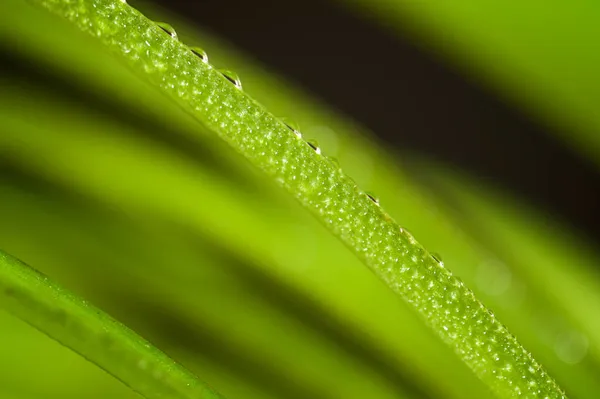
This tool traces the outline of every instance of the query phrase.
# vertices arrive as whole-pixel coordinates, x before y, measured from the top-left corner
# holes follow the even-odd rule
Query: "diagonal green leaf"
[[[563,393],[535,360],[476,298],[473,294],[440,263],[420,246],[409,233],[400,227],[366,195],[333,163],[321,156],[319,149],[301,140],[287,127],[231,83],[232,77],[225,76],[206,64],[187,48],[156,25],[125,4],[115,1],[34,1],[69,19],[83,30],[99,38],[135,70],[159,86],[206,128],[216,133],[260,169],[270,175],[297,198],[348,246],[385,282],[415,308],[438,333],[491,389],[502,396],[525,394],[534,397],[564,397]]]
[[[492,189],[482,182],[431,162],[419,161],[418,167],[426,182],[447,205],[451,214],[466,227],[472,237],[495,252],[499,260],[475,272],[461,274],[475,286],[479,280],[479,293],[488,303],[492,303],[504,319],[516,320],[511,314],[521,313],[520,322],[508,324],[551,371],[562,377],[562,383],[575,397],[595,397],[599,389],[595,378],[600,360],[600,336],[599,332],[600,298],[600,280],[596,268],[598,255],[585,238],[570,231],[560,219],[518,201],[506,194]],[[495,288],[481,278],[486,269],[491,276],[503,274],[509,279],[509,289],[502,291],[500,277]]]
[[[21,318],[41,331],[95,363],[146,398],[196,398],[217,399],[221,396],[138,335],[90,304],[52,282],[45,276],[5,253],[0,251],[0,296],[2,307]]]
[[[34,174],[85,193],[90,202],[102,201],[114,208],[136,213],[149,222],[166,218],[212,237],[210,245],[218,246],[248,262],[247,266],[300,289],[304,296],[314,297],[333,314],[352,320],[351,325],[343,328],[344,334],[360,335],[384,353],[395,369],[393,397],[399,397],[398,377],[410,372],[409,380],[421,380],[427,391],[442,392],[447,397],[465,398],[461,386],[470,385],[469,398],[487,397],[487,393],[439,340],[425,328],[409,309],[376,281],[352,254],[293,201],[289,200],[291,214],[261,210],[248,195],[214,183],[214,176],[193,169],[162,148],[158,150],[146,141],[113,135],[120,125],[97,119],[93,113],[87,114],[70,102],[58,108],[59,101],[31,90],[26,97],[21,86],[21,93],[9,89],[0,95],[0,106],[7,112],[0,120],[6,130],[0,145],[4,156]],[[216,318],[200,312],[202,322],[221,329],[221,337],[249,341],[255,336],[263,338],[241,351],[256,353],[253,358],[264,363],[265,368],[286,362],[287,368],[278,367],[278,372],[291,375],[305,387],[319,386],[319,391],[337,394],[357,392],[370,374],[359,365],[340,359],[335,369],[326,356],[317,362],[310,360],[312,353],[325,350],[315,342],[292,346],[284,344],[303,329],[282,333],[273,319],[261,317],[245,321],[243,329],[230,329],[230,320],[240,321],[236,315],[249,311],[247,298],[238,300],[245,305],[224,313],[218,310],[229,300],[223,287],[221,294],[205,302],[193,291],[197,305],[185,312],[197,313],[207,307]],[[81,226],[75,230],[90,231],[98,226],[99,220],[89,220],[74,212],[73,206],[64,203],[50,213],[65,215],[53,223],[39,216],[39,207],[46,207],[51,193],[37,193],[36,205],[30,205],[21,197],[14,198],[5,190],[0,197],[5,204],[6,233],[12,230],[7,220],[18,226],[63,226],[47,238],[37,238],[37,242],[50,243],[55,238],[70,246],[69,235],[63,231],[70,214]],[[185,274],[200,274],[209,266],[203,258],[195,262],[184,261],[180,248],[169,252],[166,238],[174,239],[168,227],[161,230],[157,245],[125,225],[117,229],[122,242],[141,241],[135,255],[151,250],[159,253],[137,261],[149,266],[166,252],[174,255],[162,271],[172,278],[178,268],[187,264],[194,269]],[[379,381],[368,390],[371,396],[384,395],[386,385]],[[116,268],[114,277],[106,271],[107,284],[116,279],[121,285],[122,270]],[[92,259],[104,259],[106,250],[87,254]],[[25,242],[36,242],[33,232],[24,230]],[[36,119],[32,125],[27,109],[36,108]],[[32,253],[19,245],[11,248],[15,253]],[[134,269],[136,260],[124,262],[122,269]],[[20,238],[5,234],[3,241],[13,243]],[[270,320],[254,333],[257,320]],[[146,270],[146,277],[157,279],[156,272]],[[273,355],[282,351],[289,354],[286,359]],[[263,197],[261,204],[277,204]],[[205,306],[218,299],[219,307]],[[47,257],[38,257],[38,262],[47,264]],[[182,285],[171,282],[176,290],[183,290]],[[91,240],[108,244],[105,237]],[[428,369],[430,363],[437,365],[443,369]],[[159,278],[158,284],[167,285],[165,278]],[[226,348],[233,348],[235,343],[228,341]],[[140,280],[128,282],[138,287]],[[355,375],[349,382],[344,375]],[[123,263],[123,256],[118,256],[118,263]],[[70,154],[67,158],[60,156],[66,152]],[[38,249],[32,255],[41,256]],[[419,347],[418,354],[410,350]],[[392,320],[386,314],[395,314]],[[39,227],[29,227],[37,232]],[[86,135],[96,138],[90,141]],[[149,179],[138,176],[153,176]]]

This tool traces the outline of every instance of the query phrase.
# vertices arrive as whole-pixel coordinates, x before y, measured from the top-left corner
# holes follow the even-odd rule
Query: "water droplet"
[[[208,56],[207,54],[202,48],[198,47],[190,47],[190,50],[197,56],[205,63],[208,63]]]
[[[589,342],[586,336],[576,331],[572,331],[558,335],[554,347],[556,355],[564,362],[568,364],[576,364],[582,361],[588,352]]]
[[[306,141],[309,146],[318,154],[321,154],[321,150],[319,146],[318,147],[318,143],[316,140],[312,140],[312,139]]]
[[[400,227],[400,233],[408,238],[409,241],[414,244],[416,241],[414,237],[410,231],[406,228],[402,227]]]
[[[340,143],[339,142],[339,136],[333,129],[328,126],[324,125],[319,125],[311,124],[303,127],[303,131],[306,136],[311,137],[318,137],[321,145],[327,148],[327,153],[334,155],[339,155],[338,152]]]
[[[437,263],[442,264],[443,264],[443,262],[441,256],[437,253],[434,252],[430,254],[431,256]]]
[[[178,38],[177,34],[175,30],[170,24],[163,22],[155,22],[155,24],[170,36],[174,39],[176,39]]]
[[[302,138],[302,133],[300,132],[299,125],[293,121],[287,118],[280,118],[280,119],[289,129],[293,131],[295,135],[299,138]]]
[[[337,170],[341,169],[340,163],[339,162],[337,158],[330,156],[326,157],[326,159],[335,166]]]
[[[377,197],[370,192],[367,192],[365,193],[369,199],[377,205],[379,206],[379,201],[378,197]]]
[[[219,70],[220,73],[228,80],[235,85],[238,89],[242,90],[242,84],[240,79],[238,75],[234,72],[227,70]]]

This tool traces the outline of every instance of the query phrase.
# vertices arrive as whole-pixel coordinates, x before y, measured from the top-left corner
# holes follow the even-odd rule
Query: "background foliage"
[[[6,0],[0,7],[0,42],[4,55],[0,85],[0,192],[0,245],[119,319],[208,381],[227,397],[353,398],[490,397],[486,389],[431,331],[299,205],[208,134],[198,139],[197,125],[167,98],[138,78],[99,44],[63,21],[21,0]],[[245,90],[271,110],[299,122],[304,136],[317,138],[325,155],[336,157],[346,174],[378,195],[385,209],[426,246],[439,252],[447,266],[460,276],[544,365],[573,398],[594,398],[600,390],[597,380],[600,340],[597,260],[594,245],[556,216],[420,154],[404,154],[402,166],[366,129],[332,111],[320,101],[254,63],[220,39],[169,15],[183,42],[204,47],[213,65],[238,71]],[[478,25],[474,5],[466,1],[463,6],[435,13],[438,30],[450,25],[460,45],[445,47],[448,53],[474,52],[492,43],[505,49],[503,77],[517,83],[535,74],[531,91],[494,75],[489,63],[466,63],[538,114],[548,125],[559,125],[565,141],[594,149],[594,84],[582,84],[593,75],[583,73],[593,62],[584,46],[571,61],[569,76],[562,75],[552,57],[566,57],[566,50],[510,52],[517,41],[498,25]],[[135,396],[107,375],[9,315],[1,312],[0,392],[8,398],[131,397]],[[426,22],[433,12],[426,7],[410,14],[394,2],[376,5],[399,13],[385,13],[387,25],[397,24],[409,15]],[[548,25],[570,45],[592,24],[581,18],[578,26]],[[531,33],[539,15],[516,10]],[[166,14],[143,4],[133,4],[152,17]],[[561,94],[568,90],[575,97],[542,94],[541,88]],[[467,36],[453,24],[455,20],[472,29]],[[423,24],[419,32],[437,32]],[[593,149],[584,153],[596,160]]]

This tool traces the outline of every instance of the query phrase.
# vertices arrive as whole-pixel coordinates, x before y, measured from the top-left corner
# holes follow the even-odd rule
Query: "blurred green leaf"
[[[2,306],[23,320],[96,364],[142,395],[147,398],[171,397],[176,398],[222,398],[186,370],[182,368],[149,343],[118,322],[80,298],[52,282],[45,276],[4,252],[0,252],[0,283]]]
[[[160,91],[146,83],[97,42],[51,16],[18,0],[3,2],[12,23],[0,24],[2,43],[15,62],[2,84],[0,121],[6,132],[0,140],[3,163],[2,204],[4,224],[0,232],[5,248],[35,264],[130,325],[230,397],[427,397],[490,397],[486,389],[406,306],[396,300],[352,255],[294,202],[237,156]],[[169,17],[183,41],[207,49],[212,65],[234,69],[242,77],[244,89],[271,110],[299,121],[304,136],[318,138],[324,154],[336,156],[345,172],[380,198],[383,207],[425,245],[441,253],[445,263],[473,289],[576,396],[593,398],[597,390],[593,363],[565,364],[541,338],[531,319],[531,310],[541,306],[549,317],[559,317],[565,331],[577,331],[578,325],[563,306],[542,293],[543,282],[524,278],[519,281],[536,293],[505,312],[519,297],[487,295],[474,276],[483,265],[500,257],[495,239],[481,243],[462,218],[454,219],[442,196],[428,194],[409,180],[364,129],[333,114],[325,106],[253,64],[219,40]],[[83,272],[74,266],[84,261],[94,267]],[[200,282],[212,288],[198,293]],[[31,61],[37,67],[20,68]],[[66,36],[71,46],[62,45]]]
[[[596,109],[600,100],[600,85],[596,77],[600,64],[600,55],[596,38],[600,36],[600,26],[597,22],[599,3],[587,1],[551,4],[545,1],[511,2],[496,0],[482,2],[470,0],[446,2],[388,0],[367,1],[361,0],[346,0],[342,2],[356,8],[363,16],[368,15],[391,30],[404,35],[409,33],[429,52],[452,62],[472,79],[483,82],[509,101],[520,106],[545,124],[550,132],[559,134],[565,144],[573,147],[596,163],[600,161],[600,114]]]

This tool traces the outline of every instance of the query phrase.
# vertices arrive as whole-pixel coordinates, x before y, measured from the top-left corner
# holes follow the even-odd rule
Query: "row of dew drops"
[[[556,354],[566,363],[574,364],[580,362],[587,355],[588,343],[586,335],[577,335],[573,332],[566,337],[562,336],[562,339],[556,341],[555,350]],[[217,70],[237,88],[241,90],[242,86],[241,81],[236,73],[228,70]],[[155,22],[155,24],[175,40],[179,40],[173,26],[163,22]],[[281,122],[285,124],[297,137],[301,139],[302,135],[297,125],[288,119],[284,118],[280,118]],[[190,50],[205,63],[208,64],[208,56],[206,52],[199,47],[190,47]],[[321,150],[315,140],[307,140],[306,142],[317,154],[321,155]],[[363,193],[375,204],[379,207],[379,199],[369,192]],[[430,256],[439,264],[443,267],[443,262],[440,255],[436,253],[431,253]],[[339,168],[339,162],[333,157],[325,157],[332,163]],[[413,240],[412,235],[406,228],[400,228],[401,233],[406,234]],[[120,0],[125,4],[127,0]]]
[[[579,336],[572,333],[566,337],[562,335],[557,340],[555,346],[556,353],[565,363],[574,364],[579,362],[587,354],[587,338],[583,335]],[[228,70],[216,69],[238,89],[242,91],[242,84],[238,75],[234,72]],[[298,125],[293,121],[287,118],[278,118],[300,139],[302,139],[302,134]],[[178,40],[177,33],[171,25],[163,22],[155,22],[156,25],[174,39]],[[208,55],[201,47],[189,47],[191,52],[200,58],[204,63],[208,64]],[[321,150],[316,140],[309,139],[305,141],[317,154],[322,155]],[[380,206],[379,200],[376,196],[369,192],[363,192],[375,205]],[[443,265],[442,257],[436,252],[429,254],[438,264]],[[335,157],[325,157],[338,168],[340,167],[339,163]],[[412,235],[406,228],[401,228],[401,232],[412,237]]]
[[[564,362],[568,364],[577,364],[587,355],[589,343],[586,336],[575,331],[566,333],[558,334],[554,346],[555,354]],[[242,86],[239,77],[233,72],[226,70],[217,70],[237,88],[241,90]],[[302,139],[302,134],[298,125],[293,121],[287,118],[278,118],[300,139]],[[160,22],[156,22],[157,25],[173,38],[177,40],[177,35],[174,29],[168,24]],[[208,63],[208,57],[205,51],[198,47],[190,47],[191,51],[200,58],[203,62]],[[321,150],[316,140],[309,140],[305,141],[317,154],[321,155]],[[380,206],[379,200],[376,196],[369,192],[363,192],[375,205]],[[438,253],[433,252],[429,254],[439,265],[443,266],[444,264],[441,257]],[[325,157],[338,168],[340,167],[339,163],[335,157]],[[401,233],[406,234],[412,238],[412,234],[406,228],[400,228]]]
[[[572,364],[579,362],[585,355],[587,351],[587,341],[582,341],[581,348],[576,345],[580,342],[571,342],[565,339],[565,342],[557,341],[556,352],[563,361]],[[237,88],[241,90],[242,86],[241,81],[237,74],[231,71],[227,70],[218,69],[219,72]],[[298,125],[294,122],[286,118],[279,118],[299,139],[303,138]],[[177,34],[172,26],[163,22],[155,22],[157,26],[173,38],[177,40]],[[190,50],[204,62],[208,64],[208,56],[206,52],[199,47],[190,47]],[[305,141],[317,154],[321,155],[321,150],[316,140],[309,140]],[[375,204],[379,207],[379,199],[370,192],[363,193]],[[440,255],[436,253],[429,254],[438,264],[444,265]],[[335,157],[325,157],[332,163],[339,168],[339,163]],[[401,228],[401,232],[409,235],[412,239],[412,235],[406,228]],[[584,335],[582,339],[586,339]]]
[[[242,84],[238,75],[233,71],[221,69],[216,69],[220,73],[238,89],[242,91]],[[162,22],[156,22],[154,23],[171,37],[176,40],[178,39],[177,33],[170,24]],[[294,122],[286,118],[279,118],[298,138],[302,138],[302,134],[299,129],[298,125]],[[208,55],[202,48],[191,46],[189,48],[191,52],[200,58],[202,62],[208,64]],[[317,154],[321,155],[321,150],[316,140],[310,139],[305,141]],[[370,199],[376,204],[379,205],[379,200],[375,197],[373,195],[367,194]],[[339,164],[335,158],[331,157],[326,157],[334,164],[339,167]]]
[[[229,70],[221,69],[216,69],[220,73],[238,89],[242,91],[242,84],[240,78],[236,73]],[[299,139],[302,139],[302,134],[297,124],[287,118],[279,118],[281,122],[285,124]],[[171,37],[176,40],[178,40],[178,36],[175,30],[170,24],[163,22],[155,22],[156,25]],[[200,58],[202,62],[208,64],[208,55],[202,48],[191,46],[189,48],[191,52]],[[317,141],[313,139],[309,139],[305,141],[307,145],[311,147],[317,154],[321,155],[322,153]],[[375,205],[380,206],[379,198],[369,192],[363,192]],[[431,257],[438,263],[443,265],[443,262],[439,254],[432,252]],[[336,158],[328,156],[327,159],[337,167],[339,168],[339,163]],[[401,227],[401,232],[412,236],[409,231]]]

